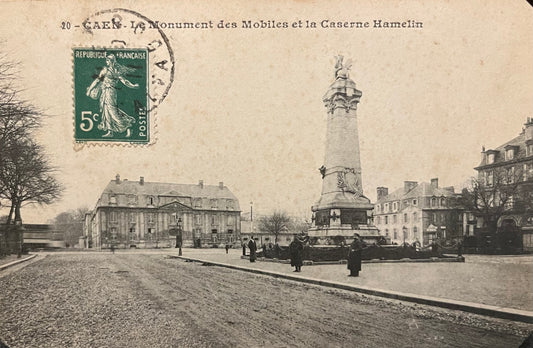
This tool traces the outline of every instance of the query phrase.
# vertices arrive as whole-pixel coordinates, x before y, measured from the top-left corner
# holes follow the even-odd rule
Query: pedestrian
[[[354,241],[350,244],[348,259],[348,264],[347,268],[351,271],[349,276],[355,276],[355,277],[359,276],[359,272],[361,271],[361,265],[362,255],[363,243],[358,234],[356,233],[354,237]]]
[[[254,262],[256,261],[256,257],[257,245],[253,237],[252,235],[248,243],[248,247],[250,250],[250,258],[249,256],[250,262]]]
[[[297,235],[294,235],[294,240],[290,243],[289,247],[289,251],[291,260],[291,266],[295,267],[295,271],[293,272],[301,272],[301,267],[303,263],[302,257],[303,251],[304,246],[302,241],[299,239]]]
[[[111,251],[114,255],[115,251],[115,246],[113,242],[110,247],[111,249]]]
[[[229,244],[226,244],[225,247],[226,254],[228,254],[229,246]]]
[[[462,256],[463,250],[463,244],[460,240],[458,243],[458,248],[457,246],[458,252],[458,256]]]
[[[242,255],[245,256],[246,256],[246,245],[243,241],[242,246]]]

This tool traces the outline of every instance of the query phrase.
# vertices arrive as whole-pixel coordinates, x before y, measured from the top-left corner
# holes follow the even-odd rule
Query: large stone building
[[[483,149],[481,163],[475,169],[478,173],[478,183],[491,193],[494,200],[493,206],[497,207],[505,198],[504,211],[495,221],[498,233],[502,238],[506,234],[515,235],[516,242],[514,246],[529,251],[533,251],[533,118],[528,118],[521,133],[517,136],[504,144],[493,149]],[[470,214],[472,227],[483,228],[483,217]]]
[[[133,247],[142,248],[175,247],[177,235],[182,234],[183,246],[208,247],[217,246],[229,243],[240,243],[240,212],[239,201],[221,181],[218,185],[204,185],[203,180],[196,184],[182,184],[151,182],[145,182],[143,177],[138,181],[121,180],[118,174],[115,180],[111,180],[102,193],[93,211],[85,217],[84,232],[89,241],[88,245],[93,248],[108,248],[112,245],[118,248],[126,248]]]
[[[422,246],[431,245],[436,239],[443,240],[461,239],[462,233],[462,213],[453,202],[457,196],[453,187],[439,188],[437,177],[429,183],[425,182],[405,181],[403,187],[389,194],[387,187],[377,187],[377,200],[374,207],[374,224],[386,238],[397,244],[418,242]]]

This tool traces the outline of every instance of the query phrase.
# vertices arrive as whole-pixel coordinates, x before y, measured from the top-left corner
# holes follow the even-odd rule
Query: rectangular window
[[[214,225],[218,225],[218,216],[214,215],[212,215],[211,218],[211,224]]]
[[[408,214],[406,213],[404,213],[404,223],[407,223],[408,221]]]
[[[110,214],[110,222],[117,222],[117,213],[114,211],[113,210]]]
[[[385,224],[388,224],[389,221],[387,220],[389,220],[387,215],[386,217],[385,215]]]
[[[129,214],[130,218],[130,223],[135,223],[136,221],[136,213],[131,213]]]
[[[196,214],[194,217],[194,220],[196,225],[200,225],[201,223],[201,216],[200,214]]]
[[[398,229],[394,228],[393,233],[394,239],[398,239],[398,235],[397,230]]]
[[[417,218],[417,212],[413,212],[413,222],[417,222],[418,221]]]
[[[155,221],[155,216],[153,215],[156,215],[152,213],[148,213],[147,216],[148,223],[154,223]]]
[[[393,223],[396,224],[397,222],[397,215],[393,215]]]
[[[415,199],[413,199],[412,203],[415,207],[417,204],[417,200]]]

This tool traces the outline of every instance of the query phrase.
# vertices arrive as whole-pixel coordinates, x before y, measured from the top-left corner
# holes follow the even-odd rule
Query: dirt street
[[[0,274],[0,339],[11,348],[24,347],[344,347],[518,347],[533,327],[529,325],[418,305],[405,304],[393,301],[232,270],[167,258],[161,254],[117,254],[90,253],[50,255],[14,271]]]

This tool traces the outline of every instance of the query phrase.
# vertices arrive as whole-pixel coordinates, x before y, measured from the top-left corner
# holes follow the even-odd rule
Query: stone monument
[[[335,68],[335,79],[322,99],[327,109],[327,126],[325,160],[324,165],[319,169],[322,176],[322,191],[319,201],[312,206],[313,218],[313,224],[308,233],[310,237],[317,237],[320,245],[329,243],[337,237],[341,236],[350,241],[356,232],[367,242],[376,242],[379,236],[378,229],[372,224],[372,217],[373,205],[368,198],[363,195],[358,130],[356,110],[363,92],[356,89],[356,83],[348,77],[351,64],[350,59],[343,63],[343,56],[338,56]]]

